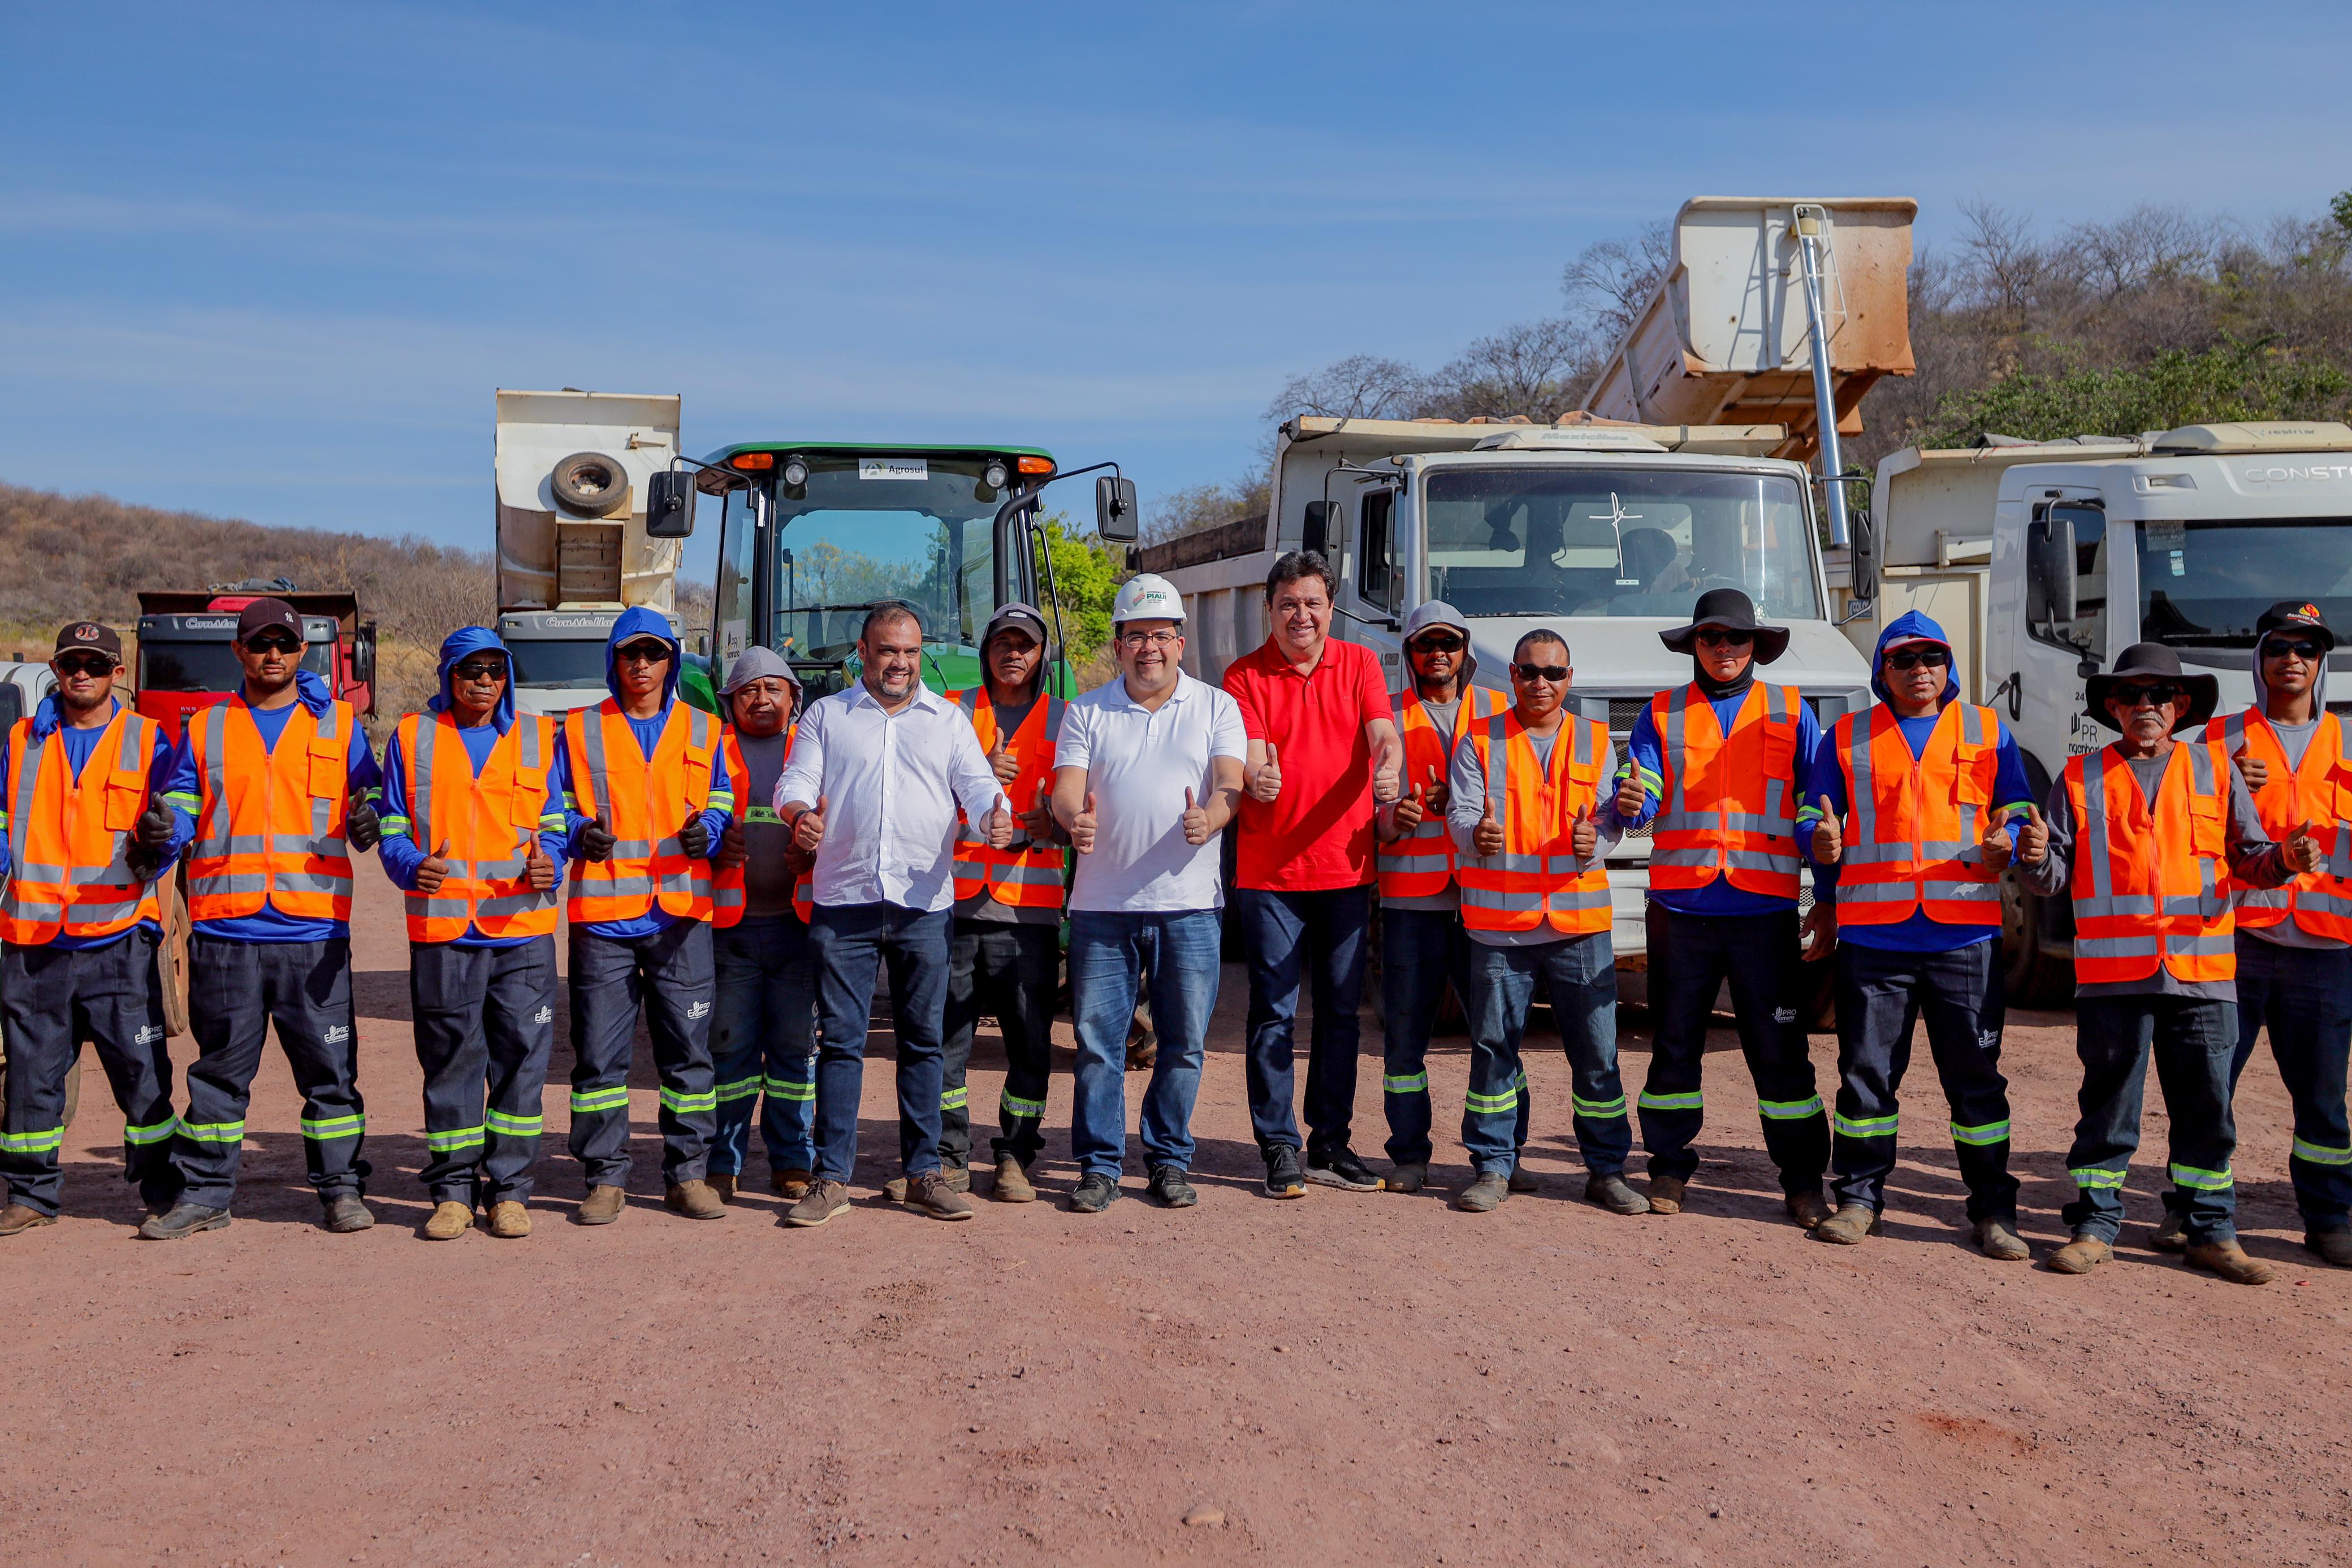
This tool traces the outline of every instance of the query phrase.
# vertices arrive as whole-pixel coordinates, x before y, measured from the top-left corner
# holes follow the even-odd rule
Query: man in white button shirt
[[[1159,1051],[1142,1107],[1140,1130],[1153,1197],[1168,1207],[1190,1207],[1197,1198],[1186,1177],[1194,1148],[1189,1126],[1219,979],[1223,895],[1218,840],[1240,800],[1247,740],[1239,709],[1226,693],[1181,674],[1183,610],[1180,595],[1162,579],[1146,573],[1123,585],[1113,608],[1115,646],[1122,677],[1069,704],[1058,736],[1053,808],[1079,852],[1070,908],[1069,962],[1077,1045],[1072,1142],[1082,1175],[1067,1203],[1075,1212],[1099,1213],[1118,1197],[1125,1147],[1126,1043],[1140,975],[1147,970]]]
[[[814,853],[809,944],[817,980],[819,1037],[814,1185],[786,1217],[793,1226],[821,1226],[845,1207],[855,1159],[865,1050],[877,962],[887,965],[891,989],[907,1204],[938,1219],[969,1219],[975,1210],[941,1176],[939,1153],[942,1027],[953,893],[953,849],[960,806],[998,848],[1009,843],[1013,826],[1001,787],[962,709],[920,685],[923,629],[909,605],[888,601],[869,611],[858,639],[863,672],[858,685],[814,703],[802,721],[772,800],[801,847]]]

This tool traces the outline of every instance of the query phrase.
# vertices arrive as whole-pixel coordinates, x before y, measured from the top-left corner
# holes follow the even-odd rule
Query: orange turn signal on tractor
[[[771,470],[775,465],[775,455],[772,453],[756,452],[738,454],[730,460],[730,465],[740,470]]]
[[[1053,460],[1047,457],[1033,455],[1023,455],[1017,459],[1017,472],[1026,475],[1052,474],[1055,466]]]

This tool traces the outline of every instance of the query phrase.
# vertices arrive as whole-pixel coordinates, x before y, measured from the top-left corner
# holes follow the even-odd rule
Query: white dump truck
[[[1934,616],[1951,636],[1964,695],[1994,706],[2017,736],[2037,799],[2067,758],[2114,738],[2085,713],[2085,680],[2137,641],[2170,644],[2189,671],[2219,676],[2222,712],[2250,704],[2255,619],[2278,601],[2311,601],[2340,632],[2352,629],[2352,426],[2311,423],[2204,424],[2126,437],[2085,436],[2049,444],[2000,441],[1967,450],[1902,449],[1877,465],[1868,521],[1855,531],[1845,630],[1859,649],[1874,647],[1880,627],[1910,609]],[[2071,993],[2072,927],[2067,902],[2024,896],[2011,879],[2004,938],[2012,1000],[2060,1001]],[[2336,673],[2329,708],[2352,712],[2352,677]],[[2331,673],[2352,666],[2350,650],[2330,656]]]
[[[641,606],[659,611],[677,625],[674,593],[682,549],[679,539],[649,537],[645,524],[647,481],[678,456],[681,397],[564,391],[497,391],[495,450],[498,631],[515,658],[518,706],[527,712],[558,714],[601,700],[607,690],[603,652],[612,625],[623,609]]]

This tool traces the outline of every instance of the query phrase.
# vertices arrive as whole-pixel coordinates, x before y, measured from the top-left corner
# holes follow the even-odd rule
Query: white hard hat
[[[1131,621],[1162,619],[1181,622],[1186,617],[1182,599],[1177,590],[1163,578],[1149,573],[1138,575],[1120,586],[1110,615],[1114,625]]]

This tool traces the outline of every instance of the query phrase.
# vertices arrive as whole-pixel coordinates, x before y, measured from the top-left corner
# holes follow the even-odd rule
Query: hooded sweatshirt
[[[1824,866],[1812,857],[1813,830],[1823,816],[1820,802],[1826,796],[1842,821],[1852,808],[1832,730],[1823,734],[1807,769],[1797,838],[1813,868],[1816,902],[1833,906],[1841,864]],[[1953,951],[1993,939],[1998,928],[1945,924],[1932,919],[1923,907],[1900,923],[1841,927],[1839,939],[1859,946],[1894,952],[1924,953]],[[1873,653],[1871,688],[1877,700],[1892,708],[1894,700],[1884,678],[1885,654],[1892,644],[1926,638],[1949,650],[1949,640],[1937,621],[1916,612],[1906,612],[1884,628]],[[2006,807],[2020,817],[2033,797],[2014,736],[1997,716],[1995,808]],[[1947,664],[1945,683],[1933,714],[1896,721],[1916,759],[1921,757],[1944,709],[1961,696],[1955,666]],[[2008,829],[2012,849],[2022,831],[2022,820],[2011,820]]]
[[[470,625],[452,632],[442,644],[437,671],[438,690],[426,703],[426,716],[452,711],[451,672],[469,655],[487,650],[498,653],[507,665],[508,680],[487,722],[457,729],[477,778],[498,742],[516,723],[512,658],[493,631]],[[411,837],[405,757],[397,733],[388,742],[383,759],[383,837],[378,847],[379,861],[392,883],[405,893],[415,891],[416,872],[427,854]],[[471,925],[453,944],[462,947],[512,947],[536,939],[526,936],[491,939]],[[556,863],[559,890],[568,849],[563,832],[543,830],[539,836],[542,852]]]
[[[617,705],[621,699],[617,670],[617,649],[632,640],[651,635],[670,648],[660,706],[653,717],[628,721],[647,760],[656,748],[676,703],[683,651],[665,615],[643,606],[624,610],[608,636],[605,659],[608,688]],[[733,809],[734,796],[722,752],[714,751],[707,803],[700,816],[714,852]],[[559,791],[566,817],[566,857],[577,855],[581,833],[592,819],[577,810],[577,790],[571,771],[569,747],[558,744],[553,789]],[[655,904],[643,915],[632,920],[583,923],[578,928],[596,936],[625,940],[656,934],[679,920]],[[584,717],[594,717],[595,708],[574,710]]]
[[[66,726],[55,692],[43,698],[31,716],[30,739],[34,753],[27,764],[37,763],[37,754],[52,735],[62,734],[68,761],[78,781],[106,727],[78,728]],[[149,772],[150,794],[160,795],[168,788],[175,752],[160,725],[154,732]],[[153,921],[142,921],[134,927],[100,936],[71,936],[61,932],[45,946],[56,950],[69,951],[102,947],[121,940],[132,929],[158,930]],[[174,810],[172,839],[162,852],[159,867],[169,868],[193,836],[193,820]],[[13,803],[0,800],[0,878],[14,869],[13,852],[6,812]],[[9,765],[13,728],[0,730],[0,785],[5,785]],[[112,698],[108,718],[128,705],[119,696]]]
[[[2312,719],[2299,725],[2288,725],[2264,717],[2278,738],[2290,766],[2299,768],[2317,727],[2319,716],[2326,712],[2325,684],[2326,677],[2326,658],[2323,653],[2314,678]],[[2312,934],[2291,918],[2268,926],[2238,928],[2240,936],[2281,946],[2325,950],[2341,949],[2347,944]],[[2251,664],[2255,711],[2266,710],[2270,695],[2263,672],[2263,662],[2259,642]]]
[[[327,919],[298,919],[283,914],[268,902],[260,911],[249,915],[193,922],[193,928],[212,938],[255,943],[303,943],[348,936],[348,922]],[[166,794],[175,810],[186,818],[188,838],[194,837],[195,812],[201,808],[200,781],[193,747],[194,722],[184,727]],[[354,722],[347,742],[347,786],[350,804],[373,803],[380,794],[381,773],[363,729]],[[316,718],[327,712],[335,699],[324,680],[311,671],[299,670],[296,676],[297,702]],[[296,705],[291,703],[271,709],[247,708],[266,752],[273,753]],[[227,700],[233,705],[246,706],[242,688]]]

